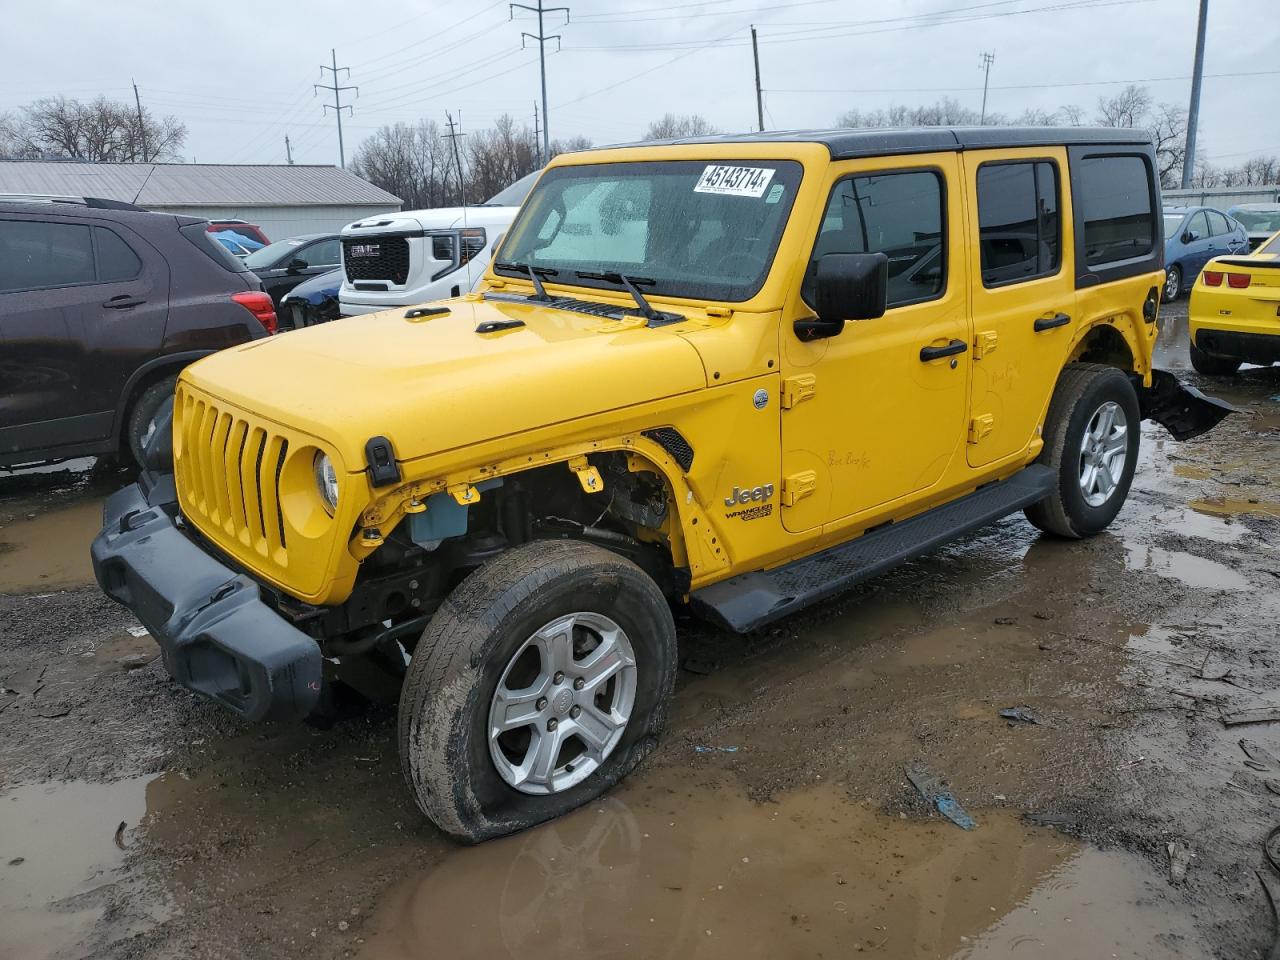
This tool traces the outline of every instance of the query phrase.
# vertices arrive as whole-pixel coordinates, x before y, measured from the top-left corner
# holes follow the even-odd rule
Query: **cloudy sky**
[[[948,94],[977,109],[982,95],[981,52],[995,52],[988,109],[1016,116],[1026,107],[1095,106],[1097,99],[1133,80],[1147,85],[1157,100],[1187,106],[1198,0],[839,0],[636,0],[629,4],[599,0],[546,0],[572,7],[571,22],[548,15],[547,32],[562,35],[561,51],[547,57],[552,137],[585,134],[598,144],[632,139],[663,112],[700,113],[726,132],[754,128],[755,110],[749,26],[758,26],[767,126],[780,129],[829,125],[846,109],[930,102]],[[485,125],[504,112],[531,123],[539,88],[537,48],[521,49],[521,30],[536,31],[536,21],[508,19],[508,4],[486,0],[317,0],[252,4],[141,0],[88,4],[81,0],[5,0],[5,30],[0,42],[0,112],[47,95],[132,97],[131,80],[153,112],[178,116],[190,129],[184,156],[203,162],[284,162],[287,133],[297,163],[337,162],[336,124],[312,90],[333,47],[360,92],[345,123],[348,159],[358,141],[384,124],[461,112],[464,129]],[[1280,0],[1211,0],[1202,109],[1201,154],[1218,165],[1234,165],[1257,153],[1280,153],[1280,112],[1273,107],[1280,84]]]

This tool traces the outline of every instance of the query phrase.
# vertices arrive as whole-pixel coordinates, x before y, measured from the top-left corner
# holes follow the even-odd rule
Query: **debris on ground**
[[[1169,878],[1171,883],[1181,883],[1185,878],[1193,855],[1185,844],[1177,840],[1167,843],[1167,849],[1169,860]]]
[[[713,753],[717,752],[724,753],[737,753],[739,748],[736,746],[714,746],[696,745],[693,750],[698,753]]]
[[[944,788],[940,779],[922,763],[913,763],[905,766],[904,771],[907,777],[923,798],[936,808],[945,817],[963,829],[970,830],[976,828],[977,824],[967,813],[949,790]]]
[[[116,828],[113,839],[114,839],[115,846],[124,851],[125,847],[123,840],[123,836],[127,825],[126,821],[121,821]]]
[[[1011,721],[1032,724],[1040,724],[1043,722],[1037,713],[1031,708],[1025,705],[1021,706],[1001,709],[998,716]]]
[[[1221,722],[1226,726],[1230,726],[1280,721],[1280,706],[1262,706],[1228,712],[1224,712],[1221,717]]]

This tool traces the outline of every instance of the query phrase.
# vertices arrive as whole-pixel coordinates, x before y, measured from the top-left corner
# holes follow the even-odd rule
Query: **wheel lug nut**
[[[554,731],[558,726],[558,720],[555,718],[550,718],[547,723],[547,731]]]
[[[536,709],[540,711],[546,709],[548,702],[547,698],[544,697],[539,699],[536,703]]]
[[[553,682],[556,684],[562,683],[564,679],[564,675],[563,672],[556,672],[553,678]]]
[[[574,680],[573,686],[575,690],[581,690],[585,687],[585,683],[582,678],[578,678]]]
[[[576,719],[581,713],[581,707],[576,705],[570,710],[570,717]]]

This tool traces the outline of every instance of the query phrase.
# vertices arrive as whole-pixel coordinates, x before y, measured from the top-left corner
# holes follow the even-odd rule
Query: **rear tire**
[[[1131,484],[1138,455],[1141,416],[1136,392],[1127,375],[1116,367],[1076,362],[1065,367],[1053,394],[1043,431],[1044,447],[1037,462],[1049,466],[1058,477],[1052,494],[1024,511],[1028,520],[1041,530],[1064,538],[1078,539],[1099,533],[1111,523],[1123,504]]]
[[[146,388],[138,398],[131,409],[126,427],[126,443],[135,463],[140,467],[144,466],[143,458],[146,442],[154,429],[157,416],[165,401],[173,397],[176,387],[177,374],[168,376]]]
[[[1189,348],[1191,364],[1198,373],[1208,376],[1230,376],[1235,374],[1243,361],[1213,356],[1202,351],[1192,342]]]
[[[672,613],[656,584],[633,563],[596,546],[573,541],[540,541],[513,548],[468,576],[443,603],[422,635],[408,668],[399,710],[400,753],[406,781],[421,810],[443,831],[463,842],[477,842],[515,832],[561,815],[601,795],[631,771],[655,746],[675,683],[676,641]],[[539,766],[545,737],[547,762]],[[617,650],[616,661],[603,654]]]

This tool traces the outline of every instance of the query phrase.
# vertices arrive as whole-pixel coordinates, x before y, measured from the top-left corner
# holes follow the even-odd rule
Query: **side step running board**
[[[694,592],[690,597],[696,613],[739,633],[756,629],[840,592],[1040,500],[1050,493],[1058,477],[1047,465],[1030,465],[1009,479],[983,487],[961,499],[778,568],[740,575]]]

